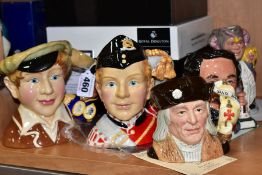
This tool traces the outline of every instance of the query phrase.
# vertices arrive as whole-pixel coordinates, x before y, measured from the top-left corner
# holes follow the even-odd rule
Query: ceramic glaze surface
[[[4,79],[4,83],[11,93],[12,96],[20,102],[18,109],[13,115],[11,120],[5,131],[3,139],[3,144],[8,147],[17,148],[30,148],[50,146],[52,145],[64,143],[68,141],[60,132],[64,126],[73,124],[73,122],[71,117],[63,104],[65,89],[65,84],[64,79],[70,68],[71,62],[69,54],[71,53],[71,47],[69,42],[65,41],[53,41],[29,49],[23,52],[18,53],[5,59],[0,62],[0,72],[6,75]]]
[[[152,143],[152,135],[156,126],[156,116],[145,109],[146,102],[150,96],[150,91],[153,84],[153,80],[151,77],[151,68],[141,46],[133,40],[123,35],[119,35],[112,39],[102,50],[98,56],[98,60],[96,74],[96,89],[107,111],[107,113],[97,122],[95,127],[93,128],[88,137],[88,144],[92,146],[121,148],[138,146]]]
[[[157,159],[168,162],[182,163],[185,162],[200,162],[216,158],[222,156],[223,152],[221,144],[216,134],[210,134],[216,129],[208,122],[209,114],[209,109],[208,100],[213,88],[200,77],[190,77],[186,76],[184,77],[171,79],[156,86],[152,89],[151,99],[157,104],[160,110],[158,113],[157,127],[152,139],[154,139],[153,146],[148,151],[148,156]]]

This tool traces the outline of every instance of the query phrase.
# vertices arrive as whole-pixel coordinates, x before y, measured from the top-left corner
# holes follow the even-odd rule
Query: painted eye
[[[209,77],[211,78],[207,78],[206,82],[209,83],[214,83],[218,81],[219,81],[219,79],[214,77]]]
[[[135,80],[131,80],[129,83],[130,86],[134,86],[138,85],[138,82]]]
[[[55,74],[50,77],[51,80],[55,80],[59,79],[60,75]]]
[[[186,112],[187,111],[179,111],[178,114],[179,116],[183,116]]]
[[[244,42],[245,41],[241,40],[237,43],[240,45],[244,44]]]
[[[34,84],[38,83],[40,81],[36,78],[32,78],[31,80],[30,78],[30,82]]]
[[[116,83],[112,81],[108,82],[105,86],[110,88],[114,88],[116,85]]]
[[[195,109],[196,113],[202,114],[202,113],[206,112],[206,108],[204,107],[199,107]]]
[[[199,112],[199,113],[203,111],[203,109],[201,108],[197,108],[196,111]]]
[[[227,84],[234,85],[232,84],[236,84],[237,80],[235,79],[228,79],[226,80]]]

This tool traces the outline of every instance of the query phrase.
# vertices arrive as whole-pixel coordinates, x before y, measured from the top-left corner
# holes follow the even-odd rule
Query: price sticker
[[[92,97],[93,95],[95,84],[95,75],[91,73],[89,69],[87,70],[83,73],[81,74],[79,78],[77,91],[77,95],[83,97]]]

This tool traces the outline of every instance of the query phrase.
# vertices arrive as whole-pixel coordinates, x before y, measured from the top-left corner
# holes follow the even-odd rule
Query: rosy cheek
[[[181,126],[179,127],[183,128],[187,126],[186,124],[188,123],[186,119],[183,119],[178,122],[178,126]]]
[[[207,121],[207,117],[199,116],[198,119],[199,122],[202,127],[204,127]]]
[[[141,89],[136,89],[134,93],[134,91],[132,92],[131,93],[137,97],[137,98],[142,99],[146,98],[147,94],[147,89],[143,88],[139,88]]]
[[[102,90],[100,95],[102,95],[100,97],[104,104],[107,105],[107,104],[112,102],[112,99],[115,94],[113,93],[115,92],[104,91]]]
[[[176,117],[172,114],[170,114],[174,116],[170,116],[170,122],[171,122],[174,127],[175,125],[175,127],[184,125],[186,122],[185,117],[181,118],[183,117],[177,116]],[[177,115],[176,113],[175,115]]]
[[[65,89],[65,85],[62,81],[61,83],[59,83],[53,86],[53,88],[56,92],[56,94],[64,95]]]
[[[141,96],[141,97],[146,95],[147,91],[145,90],[140,90],[138,95]]]
[[[19,100],[22,102],[20,103],[27,104],[33,102],[37,95],[37,89],[33,88],[29,88],[31,87],[27,88],[20,88],[19,91]]]

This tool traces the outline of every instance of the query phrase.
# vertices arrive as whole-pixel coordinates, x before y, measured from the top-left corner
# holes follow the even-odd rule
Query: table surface
[[[74,173],[87,174],[94,174],[98,175],[107,174],[123,174],[127,175],[142,174],[155,174],[159,175],[163,174],[167,175],[172,174],[181,174],[179,173],[139,159],[129,154],[105,153],[105,150],[91,150],[79,145],[72,143],[54,146],[50,147],[33,149],[13,149],[7,148],[0,144],[0,164],[33,168],[37,168],[51,170]],[[218,174],[220,175],[225,174],[239,174],[237,175],[246,174],[261,174],[262,156],[262,126],[235,139],[231,143],[231,148],[230,153],[226,155],[238,159],[238,160],[208,173],[213,175]]]

